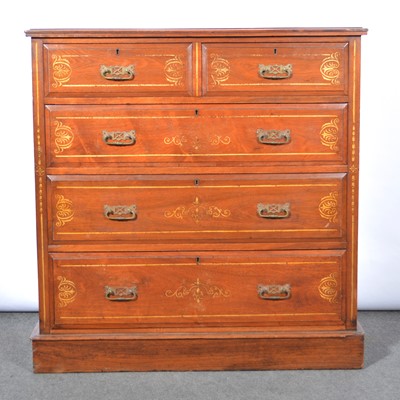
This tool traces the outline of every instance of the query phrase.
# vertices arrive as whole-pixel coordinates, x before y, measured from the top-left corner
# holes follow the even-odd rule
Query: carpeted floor
[[[37,313],[0,313],[0,400],[48,400],[98,400],[125,400],[129,399],[152,400],[197,400],[275,399],[284,400],[363,400],[400,400],[400,312],[360,312],[359,319],[366,333],[365,368],[361,370],[313,371],[274,371],[190,372],[60,374],[32,374],[31,347],[29,337],[37,319]]]

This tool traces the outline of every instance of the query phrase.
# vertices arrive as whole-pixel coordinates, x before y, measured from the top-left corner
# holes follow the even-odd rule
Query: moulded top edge
[[[162,38],[181,37],[279,37],[298,36],[302,37],[313,36],[356,36],[365,35],[368,30],[364,28],[356,27],[351,27],[347,28],[263,28],[215,29],[32,29],[25,31],[26,36],[34,38],[145,38],[164,37]]]

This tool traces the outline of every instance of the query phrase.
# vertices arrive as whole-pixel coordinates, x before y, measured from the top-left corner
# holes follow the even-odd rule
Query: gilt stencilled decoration
[[[176,55],[172,58],[167,60],[165,63],[164,69],[166,80],[176,86],[180,86],[183,85],[184,71],[184,65],[182,60],[180,56]]]
[[[164,139],[164,143],[168,145],[172,144],[178,146],[183,146],[188,140],[186,136],[184,135],[178,135],[170,137],[165,137]]]
[[[329,193],[329,195],[323,197],[320,202],[319,207],[320,216],[325,219],[329,220],[329,222],[335,223],[337,222],[338,212],[338,193],[339,192],[336,191]]]
[[[41,133],[39,128],[38,127],[36,134],[36,140],[37,158],[37,162],[35,171],[37,176],[39,177],[40,184],[39,187],[40,198],[42,201],[42,190],[43,186],[42,183],[42,179],[45,174],[45,169],[43,166],[44,164],[43,151],[41,139]],[[42,209],[42,206],[39,208]],[[42,202],[39,203],[42,204]]]
[[[230,70],[230,66],[229,61],[221,57],[217,54],[211,54],[211,76],[213,83],[215,86],[219,85],[223,82],[227,81],[229,78]]]
[[[227,135],[223,136],[216,134],[210,137],[209,138],[209,143],[213,146],[217,146],[220,144],[226,145],[230,144],[231,140],[232,139],[228,136]]]
[[[76,288],[75,283],[69,280],[62,276],[58,276],[58,280],[60,281],[58,285],[58,294],[59,306],[61,307],[65,307],[74,301],[77,295],[77,291]]]
[[[340,71],[339,69],[340,65],[339,56],[339,52],[335,52],[323,59],[320,69],[323,79],[330,81],[331,85],[336,85],[340,84]]]
[[[198,224],[202,220],[206,218],[226,218],[231,215],[231,211],[227,209],[223,209],[215,205],[211,205],[203,204],[200,199],[196,195],[195,199],[190,206],[186,206],[182,205],[174,209],[165,211],[163,215],[167,218],[174,218],[182,220],[187,217],[191,218]]]
[[[66,149],[70,148],[74,139],[74,134],[72,130],[69,126],[65,125],[60,121],[56,121],[55,124],[56,124],[55,131],[55,145],[56,147],[54,151],[57,154],[61,153]]]
[[[196,151],[200,150],[206,143],[212,146],[227,145],[231,143],[231,138],[226,135],[221,135],[215,134],[207,137],[208,138],[203,138],[196,135],[190,138],[185,135],[168,136],[164,138],[164,143],[167,145],[175,145],[181,147],[187,146],[191,148]]]
[[[176,290],[168,290],[164,293],[166,297],[170,297],[183,298],[191,295],[195,301],[199,304],[206,297],[214,298],[221,297],[230,297],[231,295],[230,291],[215,285],[212,285],[201,282],[198,277],[195,282],[187,286],[183,285],[179,286]]]
[[[331,303],[338,303],[338,284],[337,280],[336,275],[335,273],[331,273],[331,274],[321,279],[318,289],[320,296],[325,300]]]
[[[45,170],[41,165],[37,165],[36,168],[36,175],[40,177],[43,177],[45,174]]]
[[[55,88],[60,87],[69,81],[71,77],[72,71],[69,60],[59,55],[52,55],[53,61],[53,78],[55,82],[51,85]]]
[[[332,151],[338,151],[338,127],[339,119],[335,118],[328,122],[322,125],[320,133],[321,143],[325,146],[329,147]]]
[[[56,225],[57,227],[61,227],[72,220],[74,216],[74,212],[72,206],[72,201],[66,198],[62,195],[56,195],[56,201],[57,199],[56,208],[56,214],[57,220]]]

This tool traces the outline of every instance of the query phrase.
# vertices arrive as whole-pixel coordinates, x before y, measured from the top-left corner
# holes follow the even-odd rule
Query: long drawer
[[[280,94],[307,94],[312,92],[345,95],[348,90],[348,43],[283,43],[234,43],[209,43],[203,45],[203,93],[207,95],[220,95],[238,93],[242,95],[261,95],[276,92]]]
[[[273,240],[319,238],[344,239],[346,222],[345,207],[346,192],[344,174],[296,175],[248,175],[218,176],[206,175],[190,176],[88,176],[50,176],[48,200],[50,207],[49,237],[54,241],[138,241],[142,242],[183,239],[187,242],[195,242],[201,239],[209,239],[220,241],[236,239],[249,240]]]
[[[340,300],[344,292],[345,271],[345,252],[341,250],[330,251],[276,252],[193,253],[172,253],[56,254],[51,255],[54,298],[55,322],[56,327],[89,326],[105,328],[118,325],[126,329],[190,326],[203,327],[244,326],[248,328],[258,326],[280,326],[285,323],[286,329],[298,329],[305,326],[329,326],[333,329],[343,328],[344,311]]]
[[[257,163],[261,162],[290,163],[329,163],[342,164],[346,163],[346,153],[347,105],[343,104],[293,105],[233,105],[228,108],[223,106],[106,106],[46,106],[46,113],[49,165],[53,166],[114,164],[125,165],[129,163],[179,163],[214,162]]]
[[[47,95],[100,96],[120,95],[139,96],[153,95],[166,96],[189,96],[192,91],[192,45],[187,43],[170,43],[166,44],[148,43],[125,44],[121,43],[103,44],[46,44],[44,48],[45,76],[45,91]]]

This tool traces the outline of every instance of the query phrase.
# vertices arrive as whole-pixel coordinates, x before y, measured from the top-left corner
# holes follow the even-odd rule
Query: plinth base
[[[259,333],[237,332],[229,334],[225,333],[186,333],[182,334],[162,333],[140,334],[57,334],[45,335],[39,334],[37,326],[32,335],[33,357],[34,371],[38,373],[74,372],[129,371],[183,371],[206,370],[257,370],[322,369],[354,369],[363,367],[364,334],[360,325],[356,331],[277,332],[269,333]]]

